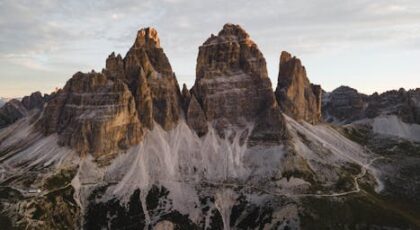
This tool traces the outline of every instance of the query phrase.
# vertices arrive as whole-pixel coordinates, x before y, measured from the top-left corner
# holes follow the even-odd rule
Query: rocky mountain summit
[[[133,45],[124,58],[113,53],[106,59],[106,68],[100,73],[76,73],[66,84],[63,90],[57,93],[45,109],[44,116],[41,120],[39,126],[46,135],[56,133],[60,134],[60,143],[71,147],[83,154],[91,153],[96,156],[106,155],[112,153],[116,153],[140,142],[146,129],[153,129],[154,121],[167,130],[173,128],[181,115],[179,86],[166,56],[161,48],[156,30],[152,28],[147,28],[139,31]]]
[[[18,229],[418,229],[420,216],[418,196],[420,189],[420,159],[419,90],[401,90],[366,96],[348,87],[341,87],[330,93],[323,93],[320,86],[311,84],[300,60],[285,51],[281,53],[277,89],[273,91],[263,54],[247,32],[240,25],[226,24],[217,35],[211,35],[198,49],[195,84],[190,89],[184,84],[181,90],[155,28],[145,28],[138,31],[134,43],[124,57],[113,52],[109,55],[101,72],[75,73],[61,89],[46,97],[37,92],[20,100],[12,100],[0,110],[0,229]],[[3,117],[12,118],[1,126]]]
[[[276,92],[277,99],[283,112],[297,120],[303,120],[313,124],[319,123],[321,119],[321,95],[322,91],[320,86],[311,84],[308,79],[305,68],[301,63],[301,61],[284,50],[281,54],[280,59],[278,81]]]
[[[278,107],[267,72],[265,59],[255,43],[250,38],[248,34],[238,25],[226,24],[217,36],[213,35],[200,46],[197,60],[196,75],[196,80],[191,92],[191,97],[187,112],[187,122],[200,131],[204,130],[207,122],[212,122],[214,126],[222,136],[224,131],[232,125],[241,127],[246,126],[248,122],[255,122],[255,128],[251,137],[255,141],[261,140],[279,142],[286,136],[285,123]],[[204,114],[206,124],[203,118],[200,114]]]

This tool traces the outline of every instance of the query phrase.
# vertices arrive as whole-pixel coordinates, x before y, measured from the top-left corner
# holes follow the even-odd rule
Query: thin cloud
[[[4,66],[13,63],[8,72],[12,71],[18,75],[28,74],[18,67],[26,69],[35,69],[57,73],[58,83],[79,69],[102,69],[106,55],[114,51],[124,55],[132,43],[137,30],[142,27],[151,26],[158,28],[161,38],[161,42],[181,83],[192,82],[195,71],[195,62],[198,48],[211,33],[217,33],[226,22],[241,24],[258,44],[267,59],[270,74],[274,84],[278,68],[278,56],[281,50],[289,50],[303,59],[311,69],[314,81],[321,83],[327,80],[320,74],[325,72],[304,59],[321,59],[332,55],[361,53],[364,49],[373,52],[387,50],[391,55],[400,56],[402,52],[420,52],[420,2],[416,0],[403,0],[399,1],[383,0],[372,1],[368,0],[341,1],[331,0],[294,0],[267,0],[263,2],[242,0],[234,1],[219,0],[209,1],[181,0],[151,0],[71,1],[42,0],[31,2],[15,0],[2,0],[0,4],[0,60]],[[26,76],[28,83],[32,77]],[[0,77],[5,74],[0,71]]]

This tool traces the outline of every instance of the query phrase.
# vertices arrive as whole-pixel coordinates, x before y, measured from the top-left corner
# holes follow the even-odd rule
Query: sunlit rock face
[[[279,111],[267,72],[265,59],[255,43],[251,40],[249,36],[240,26],[231,24],[226,24],[217,36],[212,36],[200,46],[197,60],[196,73],[196,80],[191,93],[195,96],[205,115],[207,121],[212,122],[221,135],[226,127],[233,126],[243,126],[248,122],[254,122],[257,124],[253,136],[255,140],[264,138],[268,141],[279,142],[285,135],[284,121]],[[270,129],[262,130],[262,127],[270,127]],[[187,120],[195,118],[187,116]]]
[[[111,81],[105,75],[98,73],[91,73],[85,74],[78,72],[67,83],[57,97],[53,99],[47,107],[46,112],[43,118],[45,124],[53,121],[57,121],[54,127],[59,136],[60,143],[71,147],[82,154],[91,153],[95,155],[105,154],[109,154],[137,143],[141,140],[142,132],[141,125],[138,119],[134,98],[126,85],[120,80]],[[47,133],[53,130],[47,129],[43,131]],[[59,118],[54,118],[55,115],[59,115]]]
[[[284,50],[281,54],[279,67],[278,84],[276,90],[276,97],[283,112],[297,120],[303,120],[313,124],[319,123],[321,116],[321,86],[311,84],[308,79],[305,68],[301,63],[300,59],[294,57],[289,53]]]
[[[134,96],[139,117],[142,124],[149,129],[153,128],[153,121],[155,121],[165,129],[168,130],[174,127],[179,119],[181,111],[180,102],[180,91],[179,86],[168,59],[160,45],[159,37],[156,30],[152,28],[146,28],[138,31],[136,40],[124,59],[119,55],[111,54],[106,61],[106,67],[105,74],[113,79],[121,79],[126,83]]]

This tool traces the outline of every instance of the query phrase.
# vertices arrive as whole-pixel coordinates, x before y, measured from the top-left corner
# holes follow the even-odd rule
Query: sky
[[[77,71],[101,70],[105,65],[105,59],[113,51],[124,56],[134,41],[137,31],[142,28],[151,26],[158,30],[162,46],[169,59],[180,84],[185,83],[191,88],[195,78],[195,68],[198,48],[212,33],[216,35],[227,22],[241,25],[256,43],[266,58],[268,71],[274,88],[277,82],[279,56],[282,50],[286,50],[301,59],[306,68],[310,81],[320,85],[328,92],[341,85],[348,85],[364,93],[382,92],[391,89],[420,87],[420,0],[340,0],[269,0],[265,1],[221,0],[202,1],[198,0],[101,0],[97,1],[75,0],[70,1],[48,0],[0,0],[0,97],[20,97],[38,90],[45,93],[52,92],[57,87],[63,87],[66,81]]]

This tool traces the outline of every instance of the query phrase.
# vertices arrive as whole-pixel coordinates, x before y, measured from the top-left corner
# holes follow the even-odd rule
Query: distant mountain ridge
[[[348,123],[367,118],[374,118],[383,115],[394,115],[399,117],[403,122],[410,123],[420,124],[420,88],[409,90],[408,91],[402,88],[398,90],[391,90],[380,94],[376,93],[369,95],[358,93],[357,90],[346,86],[341,86],[331,92],[324,95],[323,102],[323,117],[325,121],[330,122]]]

